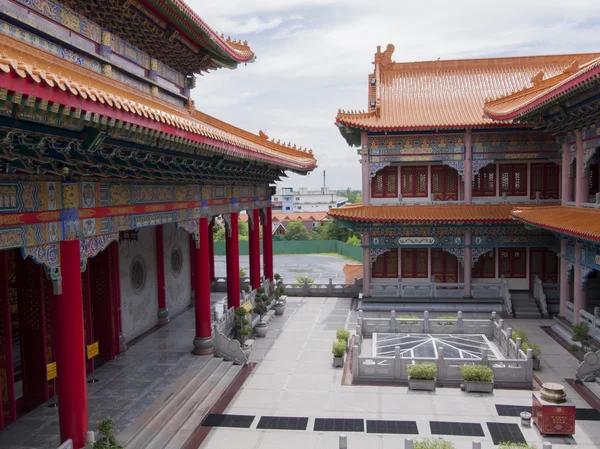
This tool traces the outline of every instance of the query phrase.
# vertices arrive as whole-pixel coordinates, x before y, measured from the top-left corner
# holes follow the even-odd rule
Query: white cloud
[[[600,3],[587,0],[506,0],[499,2],[472,0],[437,1],[333,0],[231,0],[220,2],[187,1],[212,28],[236,38],[247,39],[258,57],[256,63],[230,71],[222,70],[201,78],[193,95],[198,108],[250,131],[267,130],[270,136],[314,149],[320,168],[308,178],[291,175],[285,182],[297,186],[319,187],[322,182],[322,169],[327,171],[328,185],[335,188],[360,187],[360,169],[355,149],[349,147],[333,124],[338,109],[364,109],[367,101],[367,76],[372,70],[372,60],[377,45],[395,44],[394,58],[398,61],[557,53],[599,51],[597,38],[600,23],[584,19],[600,16]]]

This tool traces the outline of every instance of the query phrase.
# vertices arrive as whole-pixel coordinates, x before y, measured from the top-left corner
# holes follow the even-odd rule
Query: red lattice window
[[[458,283],[458,261],[456,256],[441,249],[431,249],[432,269],[432,275],[434,279],[434,282],[443,283]]]
[[[435,201],[454,201],[458,200],[458,174],[456,170],[447,166],[431,166],[431,192],[433,195]]]
[[[531,188],[530,195],[531,199],[536,199],[536,192],[540,192],[540,199],[559,199],[559,173],[558,166],[553,163],[543,163],[539,164],[531,164]]]
[[[509,196],[523,196],[527,195],[527,164],[503,164],[499,166],[500,190],[500,195],[505,193]]]
[[[398,197],[397,166],[390,166],[378,171],[371,181],[371,198],[394,198]]]
[[[487,166],[480,169],[473,182],[472,193],[473,196],[496,196],[496,165],[492,164]]]
[[[379,255],[373,264],[372,269],[372,278],[398,278],[398,248],[393,248],[383,254]]]
[[[599,180],[599,176],[600,164],[591,164],[589,168],[589,194],[594,195],[600,191]]]
[[[415,248],[411,249],[401,249],[402,265],[402,278],[428,278],[428,252],[426,248]]]
[[[472,278],[495,278],[496,276],[495,250],[491,250],[491,251],[480,256],[475,264],[472,269]]]
[[[505,248],[499,250],[499,275],[508,278],[526,278],[526,248]]]
[[[406,166],[401,168],[401,189],[403,197],[427,197],[428,184],[427,177],[427,166]]]

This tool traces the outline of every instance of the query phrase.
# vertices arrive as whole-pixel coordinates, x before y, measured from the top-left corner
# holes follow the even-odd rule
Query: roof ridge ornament
[[[391,59],[395,49],[394,45],[390,43],[386,46],[386,50],[381,53],[381,46],[377,46],[377,52],[374,57],[374,64],[378,65],[383,69],[387,70],[392,68],[395,63],[396,62]]]
[[[574,74],[578,71],[580,66],[577,60],[573,60],[569,66],[565,69],[563,73],[566,74],[570,74],[570,75]]]
[[[543,71],[539,71],[535,76],[531,78],[531,82],[534,87],[544,80],[545,72]]]
[[[268,141],[269,140],[269,136],[264,132],[261,130],[259,130],[259,136],[260,138]]]

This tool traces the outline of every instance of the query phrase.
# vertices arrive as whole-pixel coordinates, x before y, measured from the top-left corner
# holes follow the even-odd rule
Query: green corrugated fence
[[[335,253],[351,258],[362,263],[362,248],[346,244],[347,243],[335,240],[305,240],[303,241],[273,241],[273,251],[275,255],[280,254],[312,254]],[[215,242],[214,247],[215,255],[225,255],[225,242]],[[239,242],[239,255],[248,255],[248,242]],[[261,243],[261,255],[262,253],[262,241]]]

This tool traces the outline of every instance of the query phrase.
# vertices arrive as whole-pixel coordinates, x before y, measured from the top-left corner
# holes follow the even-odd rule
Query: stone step
[[[201,389],[216,370],[220,370],[224,373],[229,366],[224,365],[222,359],[211,357],[207,361],[186,384],[172,393],[165,402],[153,404],[136,422],[137,430],[131,436],[129,427],[123,434],[119,435],[120,440],[126,440],[124,446],[128,449],[141,449],[146,448],[148,443],[154,438],[196,391]]]
[[[515,310],[516,318],[519,319],[537,319],[541,318],[540,313],[536,311],[537,312],[516,312]]]
[[[232,365],[211,391],[204,401],[193,405],[189,409],[189,413],[188,418],[171,439],[166,446],[162,446],[161,449],[179,449],[183,448],[196,429],[202,422],[213,406],[237,376],[244,367],[240,365]],[[149,448],[157,449],[159,446],[149,446]]]

